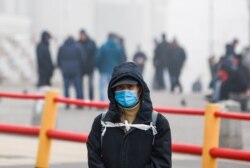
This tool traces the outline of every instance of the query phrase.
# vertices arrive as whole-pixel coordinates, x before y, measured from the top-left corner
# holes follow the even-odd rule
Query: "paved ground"
[[[2,134],[0,134],[0,168],[29,168],[34,167],[37,147],[37,138],[24,137]],[[87,161],[87,156],[85,144],[81,144],[59,141],[53,141],[53,145],[50,162],[52,168],[78,168],[87,167],[86,163]],[[173,142],[194,144],[201,145],[203,141],[203,117],[189,116],[166,115],[170,123],[172,131]],[[63,105],[60,105],[58,112],[57,129],[84,133],[88,133],[91,127],[92,122],[95,116],[102,112],[95,109],[86,108],[82,110],[78,110],[74,107],[66,111]],[[31,100],[27,101],[21,100],[5,99],[1,99],[0,104],[0,123],[5,123],[25,125],[31,125],[31,117],[35,102]],[[172,95],[166,92],[152,92],[151,95],[155,106],[177,107],[181,107],[181,100],[185,100],[188,108],[196,108],[203,109],[206,104],[202,95],[193,95],[189,94],[183,95],[176,94]],[[188,167],[193,168],[199,168],[201,164],[200,157],[196,157],[188,155],[174,154],[173,159],[173,168],[184,168]],[[221,168],[250,168],[250,163],[242,162],[234,162],[221,160],[219,166]],[[250,127],[250,122],[242,122],[243,140],[244,149],[250,150],[250,133],[248,130]],[[22,92],[22,87],[0,86],[0,91]],[[31,88],[30,92],[35,92]]]

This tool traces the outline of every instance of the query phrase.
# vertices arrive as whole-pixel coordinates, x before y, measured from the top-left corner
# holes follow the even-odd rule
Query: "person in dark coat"
[[[167,87],[165,86],[164,73],[164,68],[167,68],[168,70],[168,62],[169,44],[166,39],[166,35],[164,34],[162,34],[162,42],[158,44],[157,45],[154,52],[154,56],[153,61],[155,69],[155,74],[153,88],[156,90],[163,90]]]
[[[146,62],[147,58],[144,52],[140,50],[142,49],[141,48],[140,45],[138,45],[136,53],[134,55],[133,60],[137,65],[141,74],[143,74],[145,62]]]
[[[208,58],[208,62],[211,78],[211,82],[213,78],[214,79],[216,75],[217,70],[216,67],[217,63],[215,59],[215,57],[216,56],[212,55]]]
[[[38,74],[38,81],[37,85],[38,87],[45,86],[51,86],[51,79],[53,75],[54,66],[52,62],[51,55],[49,48],[49,41],[51,38],[51,36],[49,32],[45,31],[41,33],[41,40],[36,49],[37,60]]]
[[[248,89],[250,92],[250,47],[246,47],[243,49],[242,56],[242,61],[241,59],[242,64],[246,69],[246,71],[248,75],[249,76],[247,81],[248,85]]]
[[[89,99],[92,100],[93,100],[94,96],[93,76],[95,65],[96,46],[95,42],[88,36],[85,30],[81,30],[80,33],[79,43],[80,43],[86,52],[86,59],[83,65],[83,76],[86,75],[87,75],[88,79]]]
[[[58,65],[61,70],[63,78],[64,84],[64,93],[65,97],[69,97],[69,90],[71,83],[73,83],[76,93],[76,97],[79,99],[83,99],[82,80],[82,71],[84,60],[84,51],[83,49],[78,42],[77,42],[71,37],[69,37],[59,49],[58,56]],[[66,106],[67,109],[70,106]]]
[[[238,94],[244,93],[247,91],[248,87],[248,81],[249,77],[250,77],[246,67],[242,64],[242,56],[240,55],[236,55],[233,59],[233,65],[237,65],[235,67],[235,69],[227,65],[223,65],[220,71],[220,74],[224,73],[226,77],[223,81],[221,85],[220,92],[220,100],[228,100],[231,93]]]
[[[230,43],[226,45],[226,51],[225,56],[228,57],[236,56],[236,54],[235,49],[239,42],[238,39],[232,39],[234,40]]]
[[[171,92],[174,92],[175,88],[178,87],[179,87],[180,94],[181,93],[183,89],[179,79],[180,77],[182,68],[186,59],[186,57],[185,50],[180,46],[179,45],[176,39],[175,38],[171,44],[171,46],[169,52],[169,63],[168,67],[170,79],[171,87]]]
[[[150,96],[150,92],[148,86],[144,81],[135,63],[130,62],[126,62],[115,67],[112,76],[108,89],[108,95],[110,102],[107,113],[98,115],[93,122],[92,128],[87,141],[88,157],[88,162],[89,168],[167,168],[171,168],[172,162],[171,156],[172,151],[171,146],[171,135],[169,123],[163,115],[159,113],[156,119],[156,125],[152,124],[153,120],[152,118],[153,108]]]
[[[99,84],[100,99],[101,101],[105,101],[107,96],[107,93],[106,92],[108,83],[111,77],[112,72],[114,67],[123,62],[124,57],[123,52],[123,51],[120,44],[117,42],[116,35],[112,33],[110,33],[107,40],[100,48],[97,52],[96,57],[96,65],[100,73],[100,80]]]
[[[118,41],[118,43],[119,43],[123,54],[122,61],[122,62],[126,62],[127,60],[127,56],[126,51],[124,38],[118,35],[116,35],[116,37]]]

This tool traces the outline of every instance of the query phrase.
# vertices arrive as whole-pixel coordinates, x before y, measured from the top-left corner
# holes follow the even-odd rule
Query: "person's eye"
[[[133,85],[129,85],[129,89],[132,90],[136,89],[135,88]]]

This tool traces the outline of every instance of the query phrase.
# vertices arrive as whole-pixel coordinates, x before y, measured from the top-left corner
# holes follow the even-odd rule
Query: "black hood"
[[[152,104],[150,97],[150,93],[149,89],[142,76],[136,64],[132,62],[125,62],[115,67],[112,74],[112,77],[109,84],[108,89],[108,97],[110,101],[109,110],[109,111],[113,117],[114,116],[117,120],[121,118],[120,117],[121,111],[116,102],[114,96],[114,90],[112,89],[112,85],[116,82],[122,78],[126,77],[130,77],[133,78],[138,81],[140,87],[141,85],[142,89],[142,93],[140,99],[141,107],[138,114],[138,118],[143,121],[147,122],[151,120],[151,116],[152,112],[153,109]]]
[[[49,40],[51,37],[50,33],[48,31],[44,31],[43,33],[42,31],[41,37],[41,41],[46,44],[48,45],[49,44]]]

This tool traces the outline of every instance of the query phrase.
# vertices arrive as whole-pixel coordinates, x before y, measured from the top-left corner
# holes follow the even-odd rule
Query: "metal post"
[[[54,98],[58,96],[58,92],[54,91],[48,91],[46,94],[45,101],[45,105],[44,110],[42,114],[42,121],[39,136],[39,144],[37,156],[36,161],[36,168],[48,168],[49,166],[50,151],[51,145],[52,140],[51,139],[47,137],[47,132],[49,129],[53,129],[55,127],[57,110],[57,104],[58,103],[54,102]]]
[[[220,111],[220,109],[219,105],[212,104],[208,104],[206,108],[205,113],[204,140],[203,148],[202,153],[202,168],[217,168],[217,159],[212,157],[210,154],[210,152],[211,148],[216,147],[218,147],[219,143],[219,138],[220,122],[220,118],[214,115],[216,111]]]

